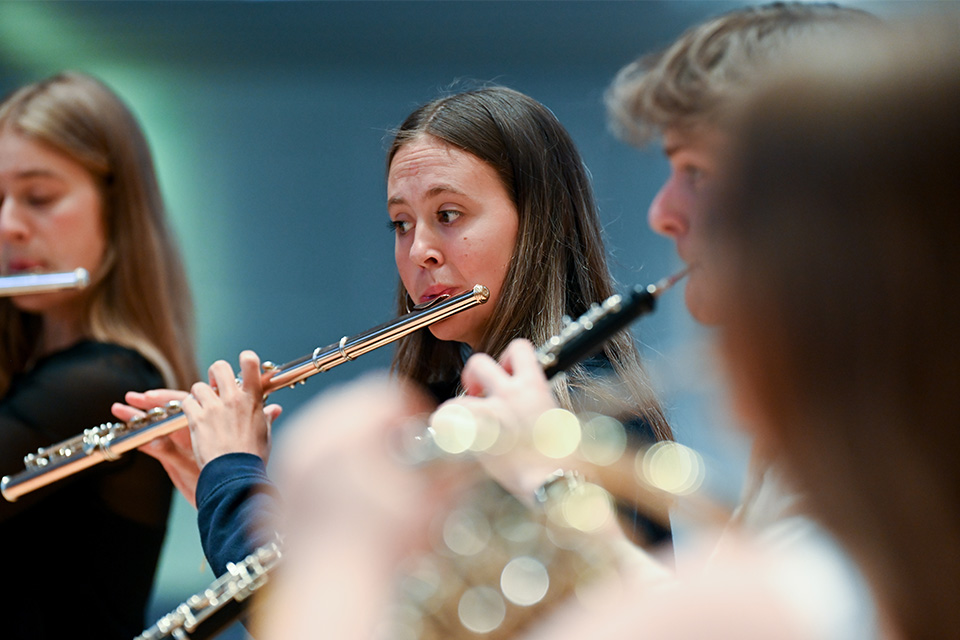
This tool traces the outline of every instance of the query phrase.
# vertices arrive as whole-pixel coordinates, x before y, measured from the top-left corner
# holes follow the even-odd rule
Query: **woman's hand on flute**
[[[126,423],[151,409],[175,400],[181,402],[190,427],[153,440],[138,449],[157,459],[163,466],[174,485],[184,496],[191,505],[196,506],[195,494],[200,471],[209,460],[225,453],[240,452],[252,453],[259,456],[266,462],[270,447],[270,425],[282,412],[280,405],[263,406],[259,358],[253,351],[244,351],[239,360],[245,383],[238,387],[232,368],[224,360],[213,364],[209,371],[211,384],[196,383],[191,391],[201,394],[202,401],[180,390],[160,389],[143,392],[129,392],[124,396],[127,404],[115,403],[112,408],[113,415]],[[228,391],[223,398],[217,395],[217,388]]]
[[[212,459],[230,453],[248,453],[259,456],[266,463],[270,454],[272,422],[282,413],[282,408],[275,404],[264,406],[260,361],[256,353],[248,350],[240,354],[239,363],[242,382],[237,385],[235,372],[225,360],[216,361],[209,369],[209,384],[196,382],[191,389],[191,395],[182,400],[182,409],[188,419],[194,454],[200,470]]]

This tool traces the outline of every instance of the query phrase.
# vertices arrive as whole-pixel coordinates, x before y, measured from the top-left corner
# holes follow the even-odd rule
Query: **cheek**
[[[76,264],[72,267],[81,266],[91,269],[99,268],[107,247],[107,233],[102,213],[101,200],[98,193],[82,193],[69,202],[69,206],[58,218],[54,231],[58,239],[62,239],[61,249],[64,256],[70,256]]]
[[[409,291],[412,283],[410,275],[411,271],[411,262],[407,251],[403,248],[399,242],[395,242],[395,263],[398,274],[405,288]]]
[[[458,261],[463,275],[477,280],[471,284],[482,284],[494,292],[499,292],[502,288],[512,255],[513,248],[509,242],[508,238],[493,240],[484,246],[466,247]]]
[[[497,246],[497,250],[494,255],[490,256],[489,262],[492,275],[496,280],[495,286],[498,296],[504,287],[506,278],[516,247],[516,228],[506,234]]]

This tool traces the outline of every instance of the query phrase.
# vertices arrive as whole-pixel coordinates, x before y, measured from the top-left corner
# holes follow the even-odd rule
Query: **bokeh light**
[[[562,458],[570,455],[576,451],[581,441],[582,432],[578,418],[572,412],[557,408],[548,410],[541,414],[534,423],[532,436],[534,447],[543,455],[553,458]]]
[[[550,585],[549,573],[543,563],[536,559],[528,556],[521,556],[512,559],[504,568],[501,574],[501,589],[505,597],[515,604],[522,606],[531,606],[541,601],[546,594]]]
[[[471,449],[477,439],[478,425],[473,413],[464,407],[455,404],[441,405],[430,417],[429,424],[436,445],[443,451],[449,454],[459,454]]]
[[[659,442],[645,451],[642,455],[638,454],[635,465],[637,475],[659,489],[678,495],[689,494],[699,489],[704,479],[705,471],[703,460],[699,453],[690,448],[675,442]]]
[[[623,454],[627,445],[627,436],[623,425],[617,420],[608,416],[594,414],[581,424],[583,432],[580,447],[580,453],[587,461],[600,466],[605,466],[615,463]]]
[[[601,487],[595,484],[586,482],[577,482],[569,487],[562,495],[558,495],[556,501],[548,502],[546,506],[547,517],[555,524],[585,532],[593,532],[605,525],[613,516],[614,505],[613,500],[609,493]]]
[[[497,443],[501,438],[501,426],[498,420],[494,416],[484,413],[473,412],[473,416],[476,424],[476,434],[470,450],[474,452],[495,452]]]
[[[498,591],[490,587],[478,586],[466,590],[461,597],[458,606],[458,613],[461,623],[469,630],[480,634],[489,633],[499,627],[505,618],[506,610],[506,604]]]
[[[487,519],[480,511],[470,508],[462,508],[454,511],[445,519],[442,534],[444,542],[449,549],[460,556],[469,556],[477,554],[485,548],[489,542],[492,534],[491,528]]]

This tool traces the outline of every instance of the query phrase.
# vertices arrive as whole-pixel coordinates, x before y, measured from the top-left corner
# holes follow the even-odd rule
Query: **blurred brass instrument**
[[[6,297],[30,294],[50,292],[71,289],[82,289],[89,285],[89,274],[85,269],[79,268],[69,272],[45,273],[32,273],[0,277],[0,297]]]
[[[597,500],[608,501],[608,515],[613,518],[613,495],[581,479],[579,474],[557,474],[537,492],[537,509],[522,503],[492,480],[479,481],[445,520],[443,540],[434,541],[434,552],[417,559],[399,582],[400,618],[392,620],[396,637],[415,637],[421,640],[485,637],[489,640],[507,639],[530,621],[589,581],[600,579],[619,562],[621,550],[596,539],[587,525],[565,516],[570,502],[586,503],[595,514]],[[281,549],[271,542],[235,565],[203,591],[194,594],[135,640],[202,639],[213,637],[242,614],[248,598],[264,586],[280,564]],[[639,317],[654,310],[658,296],[686,274],[681,273],[645,287],[638,286],[595,305],[538,349],[537,356],[549,378],[601,349],[605,341]],[[675,492],[644,479],[636,467],[645,454],[642,450],[635,456],[623,455],[610,465],[583,464],[586,473],[621,499],[637,501],[640,511],[669,526],[668,510],[678,504],[707,522],[726,521],[730,512],[691,491]],[[398,452],[402,459],[415,465],[450,456],[429,437],[417,435]],[[672,442],[659,445],[675,446],[696,453]]]
[[[107,423],[86,430],[80,435],[29,454],[24,458],[25,470],[11,476],[4,476],[0,482],[0,491],[5,499],[12,502],[23,495],[103,461],[116,460],[122,454],[187,426],[187,420],[178,402],[171,402],[127,423]],[[292,387],[317,373],[328,370],[455,314],[486,302],[489,297],[488,288],[476,284],[472,290],[455,296],[441,296],[390,322],[353,337],[344,336],[336,343],[315,350],[310,354],[282,365],[264,362],[262,366],[262,382],[265,395],[284,387]]]

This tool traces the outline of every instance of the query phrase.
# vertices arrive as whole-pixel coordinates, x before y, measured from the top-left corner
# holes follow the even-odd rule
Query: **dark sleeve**
[[[114,401],[123,401],[125,392],[131,390],[146,390],[163,386],[163,379],[155,367],[135,351],[116,345],[90,342],[81,344],[42,360],[29,373],[16,377],[7,394],[0,402],[0,474],[12,475],[24,470],[23,457],[27,454],[80,435],[85,430],[113,420],[110,409]],[[77,476],[72,476],[24,496],[15,503],[0,501],[0,522],[25,510],[51,493],[69,485]],[[78,475],[95,473],[95,467]]]
[[[239,562],[259,547],[276,539],[276,534],[270,523],[279,511],[280,499],[276,488],[267,476],[264,463],[260,457],[246,453],[232,453],[215,458],[205,465],[199,477],[196,493],[199,529],[202,547],[214,573],[219,576],[225,573],[227,562]]]
[[[620,522],[626,534],[637,544],[646,548],[672,543],[671,529],[660,524],[643,513],[642,509],[638,509],[637,505],[641,504],[641,493],[638,487],[636,499],[631,501],[621,498],[617,500],[617,511]],[[622,419],[628,442],[628,447],[632,452],[651,446],[658,440],[651,424],[639,415],[634,415],[629,417],[617,416]],[[591,377],[601,377],[614,375],[613,366],[602,352],[582,362],[584,368]]]

